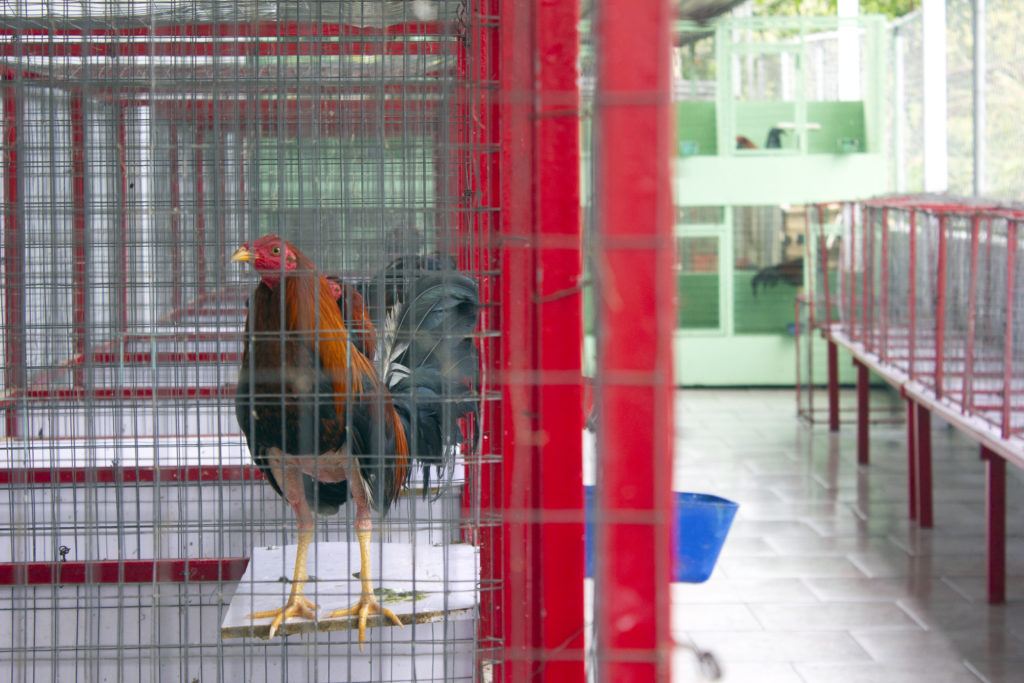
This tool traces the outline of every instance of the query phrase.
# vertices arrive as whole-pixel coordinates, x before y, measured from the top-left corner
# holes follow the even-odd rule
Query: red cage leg
[[[917,440],[916,411],[914,402],[908,398],[906,404],[907,444],[908,468],[908,485],[909,517],[912,521],[917,519]]]
[[[829,430],[834,431],[839,431],[839,391],[838,368],[838,348],[835,342],[829,339],[827,345],[828,400]]]
[[[870,410],[869,399],[869,374],[867,366],[855,358],[854,363],[857,369],[856,387],[857,401],[857,458],[858,464],[865,465],[869,463],[869,414]]]
[[[1006,460],[982,445],[980,458],[986,462],[986,516],[987,520],[986,535],[987,565],[987,601],[991,604],[1000,604],[1005,602],[1006,568]]]
[[[919,525],[924,528],[929,528],[933,526],[931,451],[931,413],[925,406],[919,404],[916,406],[917,414],[916,420],[917,426],[917,454],[916,461],[918,513],[917,518]]]
[[[595,642],[597,680],[625,683],[671,680],[672,638],[670,626],[671,534],[672,530],[673,366],[671,342],[676,323],[675,293],[674,218],[670,150],[674,145],[670,62],[673,7],[665,1],[638,3],[627,0],[609,0],[601,5],[595,38],[600,46],[595,93],[595,132],[601,142],[595,153],[595,240],[594,259],[598,321],[597,402],[601,433],[598,442],[599,479],[595,522]]]

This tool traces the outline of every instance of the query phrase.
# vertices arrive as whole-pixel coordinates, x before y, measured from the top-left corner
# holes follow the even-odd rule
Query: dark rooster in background
[[[758,271],[751,280],[751,286],[753,294],[756,298],[759,285],[764,290],[770,287],[776,287],[781,281],[796,287],[803,286],[804,278],[803,274],[804,264],[804,257],[797,257],[778,264],[766,267]]]
[[[299,249],[274,234],[238,248],[231,260],[251,262],[261,279],[251,298],[246,326],[248,335],[238,379],[236,414],[253,458],[273,488],[290,504],[297,517],[298,547],[290,597],[281,609],[253,614],[253,618],[273,618],[269,638],[292,616],[316,619],[316,606],[304,596],[307,556],[315,524],[314,513],[333,514],[351,497],[356,507],[354,524],[360,548],[361,597],[355,605],[331,613],[328,617],[358,616],[359,641],[362,648],[368,615],[377,614],[399,626],[399,618],[378,603],[370,578],[370,540],[373,510],[385,514],[407,482],[413,458],[423,465],[427,483],[430,467],[450,467],[455,446],[463,440],[459,418],[475,423],[479,360],[471,335],[476,326],[479,304],[476,281],[452,270],[407,272],[401,294],[383,314],[380,340],[360,290],[341,281],[330,282]],[[401,266],[391,269],[397,278]]]

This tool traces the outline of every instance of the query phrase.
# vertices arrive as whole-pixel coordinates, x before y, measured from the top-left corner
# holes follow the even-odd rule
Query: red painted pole
[[[881,212],[881,245],[879,257],[880,303],[879,323],[881,336],[878,353],[883,362],[887,361],[889,354],[888,342],[889,338],[889,317],[888,313],[889,301],[889,235],[888,208],[883,208]]]
[[[819,234],[819,245],[818,250],[823,280],[823,297],[825,304],[825,318],[827,327],[831,329],[833,319],[832,312],[832,295],[829,268],[829,264],[827,242],[824,225],[824,206],[819,203],[817,207]],[[814,307],[812,304],[812,314]],[[812,295],[817,294],[812,292]]]
[[[72,330],[73,352],[75,357],[84,357],[86,348],[87,292],[86,284],[87,260],[86,240],[85,147],[84,116],[82,94],[75,91],[70,97],[71,151],[72,223],[71,227],[72,249]],[[82,387],[84,383],[84,368],[79,364],[72,372],[72,382],[74,387]]]
[[[197,125],[195,133],[194,164],[195,177],[194,182],[194,189],[195,195],[194,200],[196,240],[195,265],[199,290],[201,293],[206,280],[205,247],[206,238],[205,231],[205,190],[204,167],[204,130],[201,125]]]
[[[986,463],[986,521],[987,579],[987,601],[991,604],[1001,604],[1005,602],[1006,569],[1006,461],[1001,457],[982,445],[981,450],[981,459]]]
[[[171,306],[173,310],[178,310],[183,306],[182,291],[183,287],[182,278],[182,256],[184,247],[182,243],[180,223],[181,209],[181,193],[179,163],[179,143],[178,130],[176,124],[169,124],[168,129],[169,140],[168,144],[169,158],[169,194],[171,205],[169,221],[171,248],[170,253],[172,277],[171,298]]]
[[[672,644],[669,619],[673,504],[670,487],[673,455],[673,383],[672,342],[675,325],[674,233],[670,157],[674,144],[671,98],[671,29],[674,12],[669,1],[638,3],[627,0],[608,0],[600,5],[596,23],[597,67],[595,115],[598,144],[596,154],[595,256],[598,310],[597,404],[600,428],[598,466],[602,474],[596,499],[595,607],[597,670],[599,680],[621,683],[669,681]]]
[[[868,367],[863,363],[855,359],[854,363],[857,370],[856,384],[857,402],[857,458],[858,464],[865,465],[869,464],[869,418],[870,414],[869,395],[869,374]]]
[[[944,364],[945,360],[946,304],[947,262],[947,242],[946,229],[948,224],[946,213],[939,215],[939,222],[936,289],[935,336],[936,345],[935,352],[934,388],[936,399],[941,398],[944,394],[945,369]]]
[[[579,9],[576,3],[502,2],[500,31],[501,239],[503,426],[502,494],[506,521],[501,530],[505,564],[501,622],[505,662],[497,678],[504,681],[584,681],[584,669],[582,417],[582,245],[579,178],[579,100],[576,69]]]
[[[877,342],[878,332],[875,312],[874,287],[876,261],[874,257],[875,239],[875,219],[877,212],[873,209],[865,206],[863,220],[865,233],[864,238],[865,245],[864,260],[863,310],[864,330],[863,342],[866,349],[873,352],[878,353]]]
[[[827,368],[828,378],[827,383],[828,397],[829,427],[830,431],[838,431],[840,427],[839,408],[838,350],[837,344],[832,340],[828,338],[827,347]]]
[[[926,406],[920,404],[916,406],[917,444],[916,472],[917,478],[917,495],[918,511],[917,518],[919,525],[923,528],[931,528],[933,524],[932,483],[931,421],[931,414]]]
[[[580,205],[579,93],[577,67],[579,3],[534,1],[534,82],[539,90],[531,114],[536,150],[533,159],[533,197],[537,211],[534,224],[537,234],[536,267],[532,275],[538,339],[537,364],[544,378],[536,393],[543,437],[537,448],[541,487],[536,492],[541,514],[536,523],[539,636],[536,642],[538,665],[546,682],[585,681],[584,612],[583,480],[582,471],[582,373],[583,299],[579,285],[582,277],[582,219]]]
[[[908,376],[915,380],[916,374],[915,364],[916,360],[915,348],[916,340],[916,264],[916,212],[912,210],[909,213],[909,223],[910,227],[909,238],[908,291],[908,316],[909,320],[908,333]]]
[[[845,264],[845,259],[841,255],[839,263],[839,290],[840,320],[844,322],[849,334],[852,336],[852,310],[848,310],[850,298],[847,293],[851,287],[850,280],[852,277],[852,265]],[[850,248],[847,250],[845,239],[843,243],[842,254],[849,254],[850,263],[852,264],[852,234],[849,242]],[[849,205],[841,205],[840,212],[844,212],[849,209]]]
[[[973,414],[974,388],[974,360],[976,336],[978,273],[979,240],[980,232],[980,214],[973,214],[971,222],[971,239],[968,294],[968,318],[964,375],[962,387],[962,411],[966,414]]]
[[[857,204],[851,202],[850,207],[850,277],[849,288],[850,302],[849,306],[850,312],[849,332],[852,339],[864,341],[863,334],[863,322],[860,336],[858,337],[856,328],[858,319],[857,304],[857,251],[856,246],[858,234],[857,229]],[[860,279],[862,290],[864,285],[864,276],[862,272]],[[863,321],[863,311],[860,311],[860,317]]]
[[[496,0],[482,0],[469,5],[467,41],[473,54],[467,87],[471,112],[466,141],[475,173],[471,175],[467,198],[471,212],[470,230],[479,247],[477,268],[480,272],[500,274],[504,259],[501,248],[504,222],[500,212],[486,209],[500,206],[502,190],[500,183],[504,155],[501,151],[500,104],[492,89],[474,86],[479,83],[497,83],[501,77],[499,53],[500,30],[507,22],[493,20],[514,5]],[[510,570],[512,560],[508,542],[511,523],[505,509],[507,464],[488,457],[480,462],[478,478],[481,515],[501,520],[501,524],[484,524],[480,530],[481,585],[492,589],[481,591],[480,641],[502,647],[500,659],[493,671],[494,681],[512,681],[511,664],[506,662],[512,653],[509,638],[509,629],[514,617],[513,600],[521,593],[512,586]],[[504,427],[508,405],[503,402],[486,406],[480,454],[504,456],[514,451],[515,432]],[[486,305],[481,312],[481,330],[504,330],[511,312],[501,305],[507,283],[502,275],[481,276],[481,299]],[[499,379],[507,364],[503,351],[512,339],[504,334],[500,337],[485,337],[479,341],[482,355],[504,398],[508,398],[508,386]]]
[[[117,198],[119,217],[119,232],[117,237],[120,248],[120,259],[116,276],[118,296],[118,319],[123,333],[127,334],[129,321],[128,300],[128,251],[129,213],[128,209],[130,184],[128,179],[127,160],[127,149],[128,145],[125,118],[125,106],[115,108],[118,140],[118,162],[119,194]]]
[[[500,146],[501,150],[500,181],[501,229],[500,266],[503,391],[502,395],[502,504],[505,522],[502,529],[503,592],[502,619],[505,665],[498,679],[510,683],[529,679],[535,670],[536,646],[543,620],[536,610],[538,551],[531,519],[536,512],[534,490],[539,486],[534,435],[541,433],[536,396],[537,382],[530,377],[535,373],[536,328],[533,281],[535,276],[533,221],[535,217],[531,182],[533,147],[531,119],[533,94],[532,50],[521,45],[533,31],[530,0],[500,2]]]
[[[1006,323],[1005,330],[1003,369],[1003,385],[1002,434],[1003,438],[1009,438],[1012,433],[1012,390],[1014,343],[1014,337],[1013,333],[1015,313],[1014,308],[1015,300],[1018,225],[1017,221],[1010,221],[1008,226],[1007,243],[1007,264],[1005,312]]]
[[[909,508],[908,515],[910,520],[916,520],[918,511],[917,500],[917,449],[918,437],[916,419],[917,414],[916,405],[911,399],[906,398],[906,407],[907,445],[908,469],[908,502]]]
[[[9,77],[4,77],[3,84],[4,147],[3,152],[5,194],[3,221],[4,267],[3,272],[4,294],[4,387],[7,393],[24,387],[27,379],[25,375],[26,359],[23,308],[24,286],[24,217],[21,211],[23,206],[20,179],[20,150],[19,127],[22,103],[18,95],[21,91]],[[5,434],[8,438],[20,436],[17,408],[13,405],[5,411]]]

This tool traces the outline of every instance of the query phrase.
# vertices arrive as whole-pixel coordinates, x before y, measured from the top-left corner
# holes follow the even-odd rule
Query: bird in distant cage
[[[476,281],[454,269],[453,261],[430,257],[410,257],[392,262],[380,276],[358,288],[341,279],[327,279],[306,255],[278,235],[267,235],[236,250],[231,261],[250,262],[261,279],[250,299],[246,328],[247,336],[236,392],[236,415],[253,458],[275,491],[284,497],[296,515],[298,532],[297,556],[290,594],[283,608],[252,614],[251,618],[273,618],[268,635],[272,637],[290,617],[316,619],[316,606],[303,595],[308,576],[306,565],[317,514],[332,515],[349,499],[355,503],[354,525],[359,545],[361,594],[357,604],[331,613],[327,618],[357,617],[361,649],[370,614],[401,626],[399,618],[378,603],[371,580],[370,545],[373,511],[386,513],[408,481],[413,460],[423,465],[425,495],[429,488],[431,467],[440,474],[453,466],[454,450],[468,438],[475,447],[479,356],[472,335],[476,327],[480,305]]]

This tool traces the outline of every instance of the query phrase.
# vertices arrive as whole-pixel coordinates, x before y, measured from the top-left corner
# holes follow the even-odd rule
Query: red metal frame
[[[867,284],[877,276],[871,269],[882,265],[881,284],[886,287],[890,214],[909,222],[907,256],[909,320],[892,325],[885,302],[876,329],[872,309],[857,311],[855,297],[841,297],[846,328],[829,329],[828,337],[851,351],[859,367],[869,367],[902,391],[907,403],[909,514],[923,529],[933,525],[931,434],[931,416],[934,412],[979,442],[986,469],[987,488],[986,501],[988,564],[987,598],[994,603],[1005,601],[1006,461],[1024,467],[1024,429],[1014,429],[1013,419],[1022,408],[1013,401],[1023,393],[1015,388],[1014,333],[1018,232],[1024,212],[990,206],[966,206],[910,197],[865,201],[863,211],[883,214],[883,253],[875,261],[874,246],[851,219],[849,241],[866,245],[864,279]],[[949,240],[962,238],[965,221],[970,226],[969,265],[970,281],[966,295],[968,311],[965,331],[947,330]],[[1004,307],[994,316],[979,307],[979,275],[993,272],[995,258],[1005,258]],[[935,227],[936,267],[923,273],[917,268],[918,232]],[[922,333],[917,302],[918,276],[934,282],[935,301],[923,313],[925,326],[934,321],[934,337]],[[986,337],[1003,334],[1001,353],[979,351],[979,325]],[[981,239],[985,239],[985,271],[980,265]],[[851,266],[842,279],[851,283],[857,268]],[[995,233],[995,221],[1004,221],[1005,233]],[[999,370],[984,368],[988,362],[999,362]],[[863,421],[858,421],[858,445],[861,441]],[[865,305],[875,305],[871,297],[864,297]],[[982,221],[988,222],[983,236]]]
[[[1006,460],[986,447],[981,446],[981,459],[985,462],[986,474],[986,543],[988,568],[986,593],[988,602],[992,604],[1003,604],[1006,599]]]
[[[75,91],[70,96],[72,202],[73,206],[71,231],[73,260],[72,265],[72,333],[74,354],[78,356],[84,354],[86,349],[87,287],[86,282],[86,232],[85,145],[83,102],[81,92]],[[80,367],[72,371],[73,386],[78,387],[84,386],[84,373]]]
[[[935,355],[937,359],[934,370],[934,389],[937,398],[943,398],[945,377],[944,373],[945,363],[942,362],[945,357],[947,295],[946,289],[947,275],[947,237],[948,217],[945,213],[939,215],[938,248],[936,282],[936,304],[935,308],[936,320]]]
[[[908,517],[912,520],[918,520],[918,487],[917,447],[918,439],[917,414],[916,406],[912,399],[906,398],[907,455],[908,459],[908,502],[909,508]]]
[[[869,417],[870,413],[869,402],[869,394],[870,388],[868,367],[856,358],[854,362],[857,371],[856,382],[857,406],[857,458],[858,464],[865,465],[869,463]]]
[[[595,99],[595,134],[601,142],[594,159],[597,234],[595,252],[599,332],[596,383],[599,425],[598,454],[601,474],[595,504],[595,618],[598,679],[620,683],[670,680],[672,642],[669,623],[672,508],[673,384],[672,338],[675,326],[674,221],[669,153],[674,149],[669,56],[673,10],[667,1],[639,4],[625,0],[607,0],[598,12],[595,40],[599,47]]]
[[[203,558],[197,559],[128,560],[116,561],[0,563],[0,586],[50,585],[115,584],[165,582],[179,583],[236,581],[241,578],[248,563],[249,558]]]
[[[583,581],[582,392],[581,344],[563,344],[561,340],[582,339],[582,299],[579,287],[582,269],[582,243],[579,194],[578,101],[576,65],[578,4],[530,2],[500,3],[499,51],[501,68],[498,110],[500,133],[502,344],[502,498],[505,518],[498,547],[504,548],[501,625],[504,637],[504,666],[497,680],[583,681]]]
[[[1003,362],[1003,404],[1001,429],[1003,438],[1008,438],[1012,433],[1011,415],[1012,407],[1012,381],[1014,341],[1013,330],[1014,329],[1017,249],[1018,222],[1014,220],[1009,222],[1007,240],[1007,261],[1005,327],[1004,355]]]
[[[503,514],[504,525],[481,529],[483,584],[501,591],[482,590],[482,642],[505,647],[497,680],[584,680],[583,615],[582,350],[582,323],[577,54],[579,3],[485,1],[471,4],[469,28],[473,62],[460,61],[460,72],[470,82],[462,105],[467,116],[454,153],[474,152],[473,175],[463,179],[466,207],[502,210],[458,213],[459,229],[483,246],[469,265],[483,274],[484,327],[504,334],[480,342],[504,401],[485,427],[483,451],[503,458],[478,467],[482,510]],[[675,323],[668,151],[672,149],[668,93],[671,12],[666,1],[649,14],[616,0],[623,26],[604,22],[604,37],[628,60],[612,59],[604,76],[609,88],[644,98],[654,91],[665,95],[657,105],[627,103],[605,107],[605,134],[615,133],[602,167],[620,189],[608,209],[607,270],[631,275],[607,283],[628,300],[643,302],[652,325],[637,338],[634,327],[614,324],[623,311],[605,311],[610,336],[600,391],[607,453],[619,453],[603,494],[607,538],[620,552],[608,555],[600,573],[611,587],[604,619],[627,608],[624,588],[637,585],[651,608],[635,629],[619,634],[605,621],[607,675],[620,681],[667,679],[671,643],[668,625],[670,555],[672,410],[671,335]],[[0,55],[64,57],[147,56],[458,53],[464,61],[462,41],[404,41],[406,35],[450,34],[456,28],[445,24],[407,24],[382,31],[330,24],[257,22],[113,30],[0,30],[29,39],[0,44]],[[340,132],[350,114],[366,117],[367,102],[301,98],[240,103],[199,96],[191,100],[152,100],[143,93],[102,88],[99,66],[89,94],[117,103],[122,245],[128,232],[125,107],[149,106],[170,120],[196,127],[195,169],[197,230],[202,244],[204,163],[202,137],[218,119],[251,117],[264,133],[292,135],[299,120],[317,119],[327,131]],[[95,389],[28,386],[20,331],[21,221],[17,201],[8,201],[3,236],[10,260],[5,271],[6,376],[9,407],[22,400],[231,398],[234,387],[154,387]],[[72,120],[76,309],[76,357],[68,367],[81,378],[84,364],[117,361],[238,362],[231,354],[116,353],[147,336],[127,334],[127,288],[121,289],[121,337],[94,351],[86,347],[86,156],[81,93],[74,93]],[[235,580],[245,560],[219,559],[0,565],[0,583],[62,583]],[[249,480],[260,475],[250,467],[179,467],[0,470],[0,484]],[[18,102],[12,81],[4,83],[4,172],[9,198],[18,197]],[[436,113],[432,101],[390,99],[374,104],[386,129]],[[638,409],[650,425],[641,440],[656,457],[638,468],[633,455]],[[150,42],[141,38],[161,36],[289,38],[272,42],[226,41]],[[179,137],[172,131],[171,202],[180,209]],[[637,170],[657,159],[657,165],[619,184],[619,162]],[[181,340],[229,340],[231,334],[181,334]],[[405,84],[387,92],[403,96],[431,89]],[[16,411],[8,410],[7,436],[17,436]],[[641,498],[626,497],[631,481],[645,484]],[[642,145],[634,142],[637,131],[649,131]],[[647,39],[647,28],[656,28],[654,45]],[[651,220],[637,221],[639,206]],[[175,243],[181,228],[172,218]]]
[[[263,474],[256,466],[194,466],[172,467],[78,467],[9,469],[0,469],[0,485],[33,485],[93,483],[215,482],[263,479]]]
[[[915,454],[915,463],[917,510],[917,522],[921,528],[931,528],[933,524],[931,424],[931,413],[926,405],[917,402],[915,407],[917,412],[915,421],[917,430]]]
[[[23,235],[23,216],[18,208],[22,206],[20,199],[19,129],[21,104],[15,91],[16,85],[9,75],[5,75],[3,80],[4,130],[4,148],[3,152],[5,195],[4,228],[4,320],[5,332],[4,367],[5,389],[9,392],[25,385],[26,375],[26,361],[22,306],[24,274],[24,261],[21,246]],[[20,436],[17,412],[12,405],[5,413],[5,435],[9,438]]]

